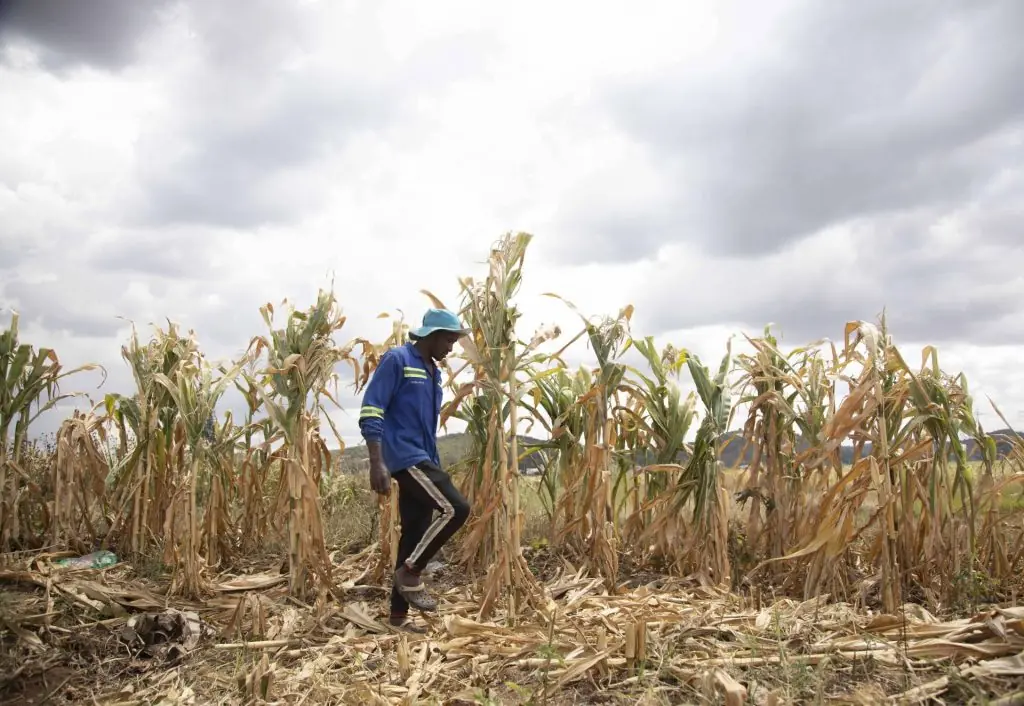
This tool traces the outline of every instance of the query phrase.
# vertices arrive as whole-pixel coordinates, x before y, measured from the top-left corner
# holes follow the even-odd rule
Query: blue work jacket
[[[440,371],[435,364],[432,377],[421,355],[411,342],[391,349],[383,355],[366,388],[359,417],[360,429],[364,440],[381,442],[384,464],[392,475],[423,461],[429,461],[440,467],[437,445],[437,432],[443,393]]]

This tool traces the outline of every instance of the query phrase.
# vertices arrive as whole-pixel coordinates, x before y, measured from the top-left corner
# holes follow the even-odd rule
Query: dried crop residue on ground
[[[969,618],[942,622],[915,605],[905,607],[905,617],[880,613],[869,615],[823,597],[802,602],[785,599],[757,606],[757,600],[664,578],[610,596],[601,581],[562,561],[556,576],[544,583],[547,606],[510,624],[500,612],[487,622],[477,617],[481,586],[461,583],[443,570],[434,580],[443,604],[425,636],[396,632],[380,621],[384,587],[357,585],[369,575],[376,546],[340,561],[339,574],[348,601],[327,605],[320,615],[287,597],[287,577],[278,567],[242,576],[220,577],[213,598],[195,603],[163,597],[160,585],[139,578],[131,567],[120,565],[104,570],[56,571],[43,557],[3,569],[5,626],[23,639],[4,646],[2,695],[6,703],[81,702],[93,695],[100,704],[240,704],[245,702],[387,704],[438,703],[492,704],[759,703],[825,702],[872,703],[894,696],[913,701],[941,695],[958,701],[979,694],[1007,694],[1024,686],[1024,608],[992,606]],[[170,635],[171,648],[148,649],[135,631],[126,629],[132,616],[170,612],[194,612],[203,626],[194,645],[181,646],[181,635]]]

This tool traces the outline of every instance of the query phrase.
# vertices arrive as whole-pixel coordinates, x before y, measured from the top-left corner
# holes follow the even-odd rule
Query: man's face
[[[432,358],[436,361],[442,361],[450,354],[461,335],[450,332],[440,331],[432,335],[430,340],[429,351]]]

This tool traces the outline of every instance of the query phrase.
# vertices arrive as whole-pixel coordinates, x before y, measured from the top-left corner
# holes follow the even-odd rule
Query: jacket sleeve
[[[373,374],[365,392],[359,417],[359,426],[364,440],[378,442],[382,439],[384,418],[385,412],[388,408],[395,392],[403,370],[399,356],[390,351],[383,355],[377,368]]]

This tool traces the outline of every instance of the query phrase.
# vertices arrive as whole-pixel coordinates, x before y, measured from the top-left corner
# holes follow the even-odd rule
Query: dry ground
[[[500,612],[487,621],[477,617],[478,578],[446,569],[433,578],[443,604],[425,637],[399,635],[382,623],[389,587],[371,585],[366,578],[376,559],[377,507],[362,478],[341,477],[324,489],[326,531],[345,601],[327,600],[318,610],[287,597],[285,552],[271,545],[265,557],[248,557],[215,579],[215,594],[198,604],[164,596],[169,576],[157,560],[141,560],[97,571],[72,571],[53,567],[54,555],[0,556],[0,703],[190,704],[286,703],[291,704],[452,704],[909,703],[1024,703],[1024,611],[1015,600],[959,615],[935,616],[909,605],[905,619],[829,602],[826,596],[810,602],[771,599],[767,593],[741,596],[665,577],[621,561],[621,587],[614,593],[545,546],[546,522],[536,493],[524,492],[526,554],[545,596],[513,626]],[[168,644],[152,646],[125,628],[133,617],[170,610],[194,611],[204,627],[196,644],[167,652]]]
[[[219,577],[216,595],[197,605],[161,596],[163,583],[125,564],[98,571],[57,570],[43,557],[14,557],[0,575],[0,656],[0,703],[199,704],[284,703],[393,704],[471,704],[884,703],[889,696],[908,703],[939,696],[947,703],[1020,703],[1024,689],[1024,608],[992,606],[972,617],[944,622],[911,605],[904,620],[896,616],[856,614],[850,607],[819,601],[766,603],[661,577],[643,576],[643,585],[611,595],[595,580],[548,553],[527,552],[538,576],[543,577],[548,605],[513,627],[500,614],[486,622],[475,615],[477,592],[473,578],[442,572],[434,579],[444,602],[426,637],[399,635],[381,623],[387,587],[357,584],[374,562],[374,546],[357,554],[334,556],[347,601],[329,603],[318,620],[314,609],[287,598],[279,562],[249,568],[245,574]],[[131,616],[169,609],[192,610],[211,630],[186,654],[167,654],[126,643],[125,627]],[[985,701],[1017,692],[1017,700]]]

